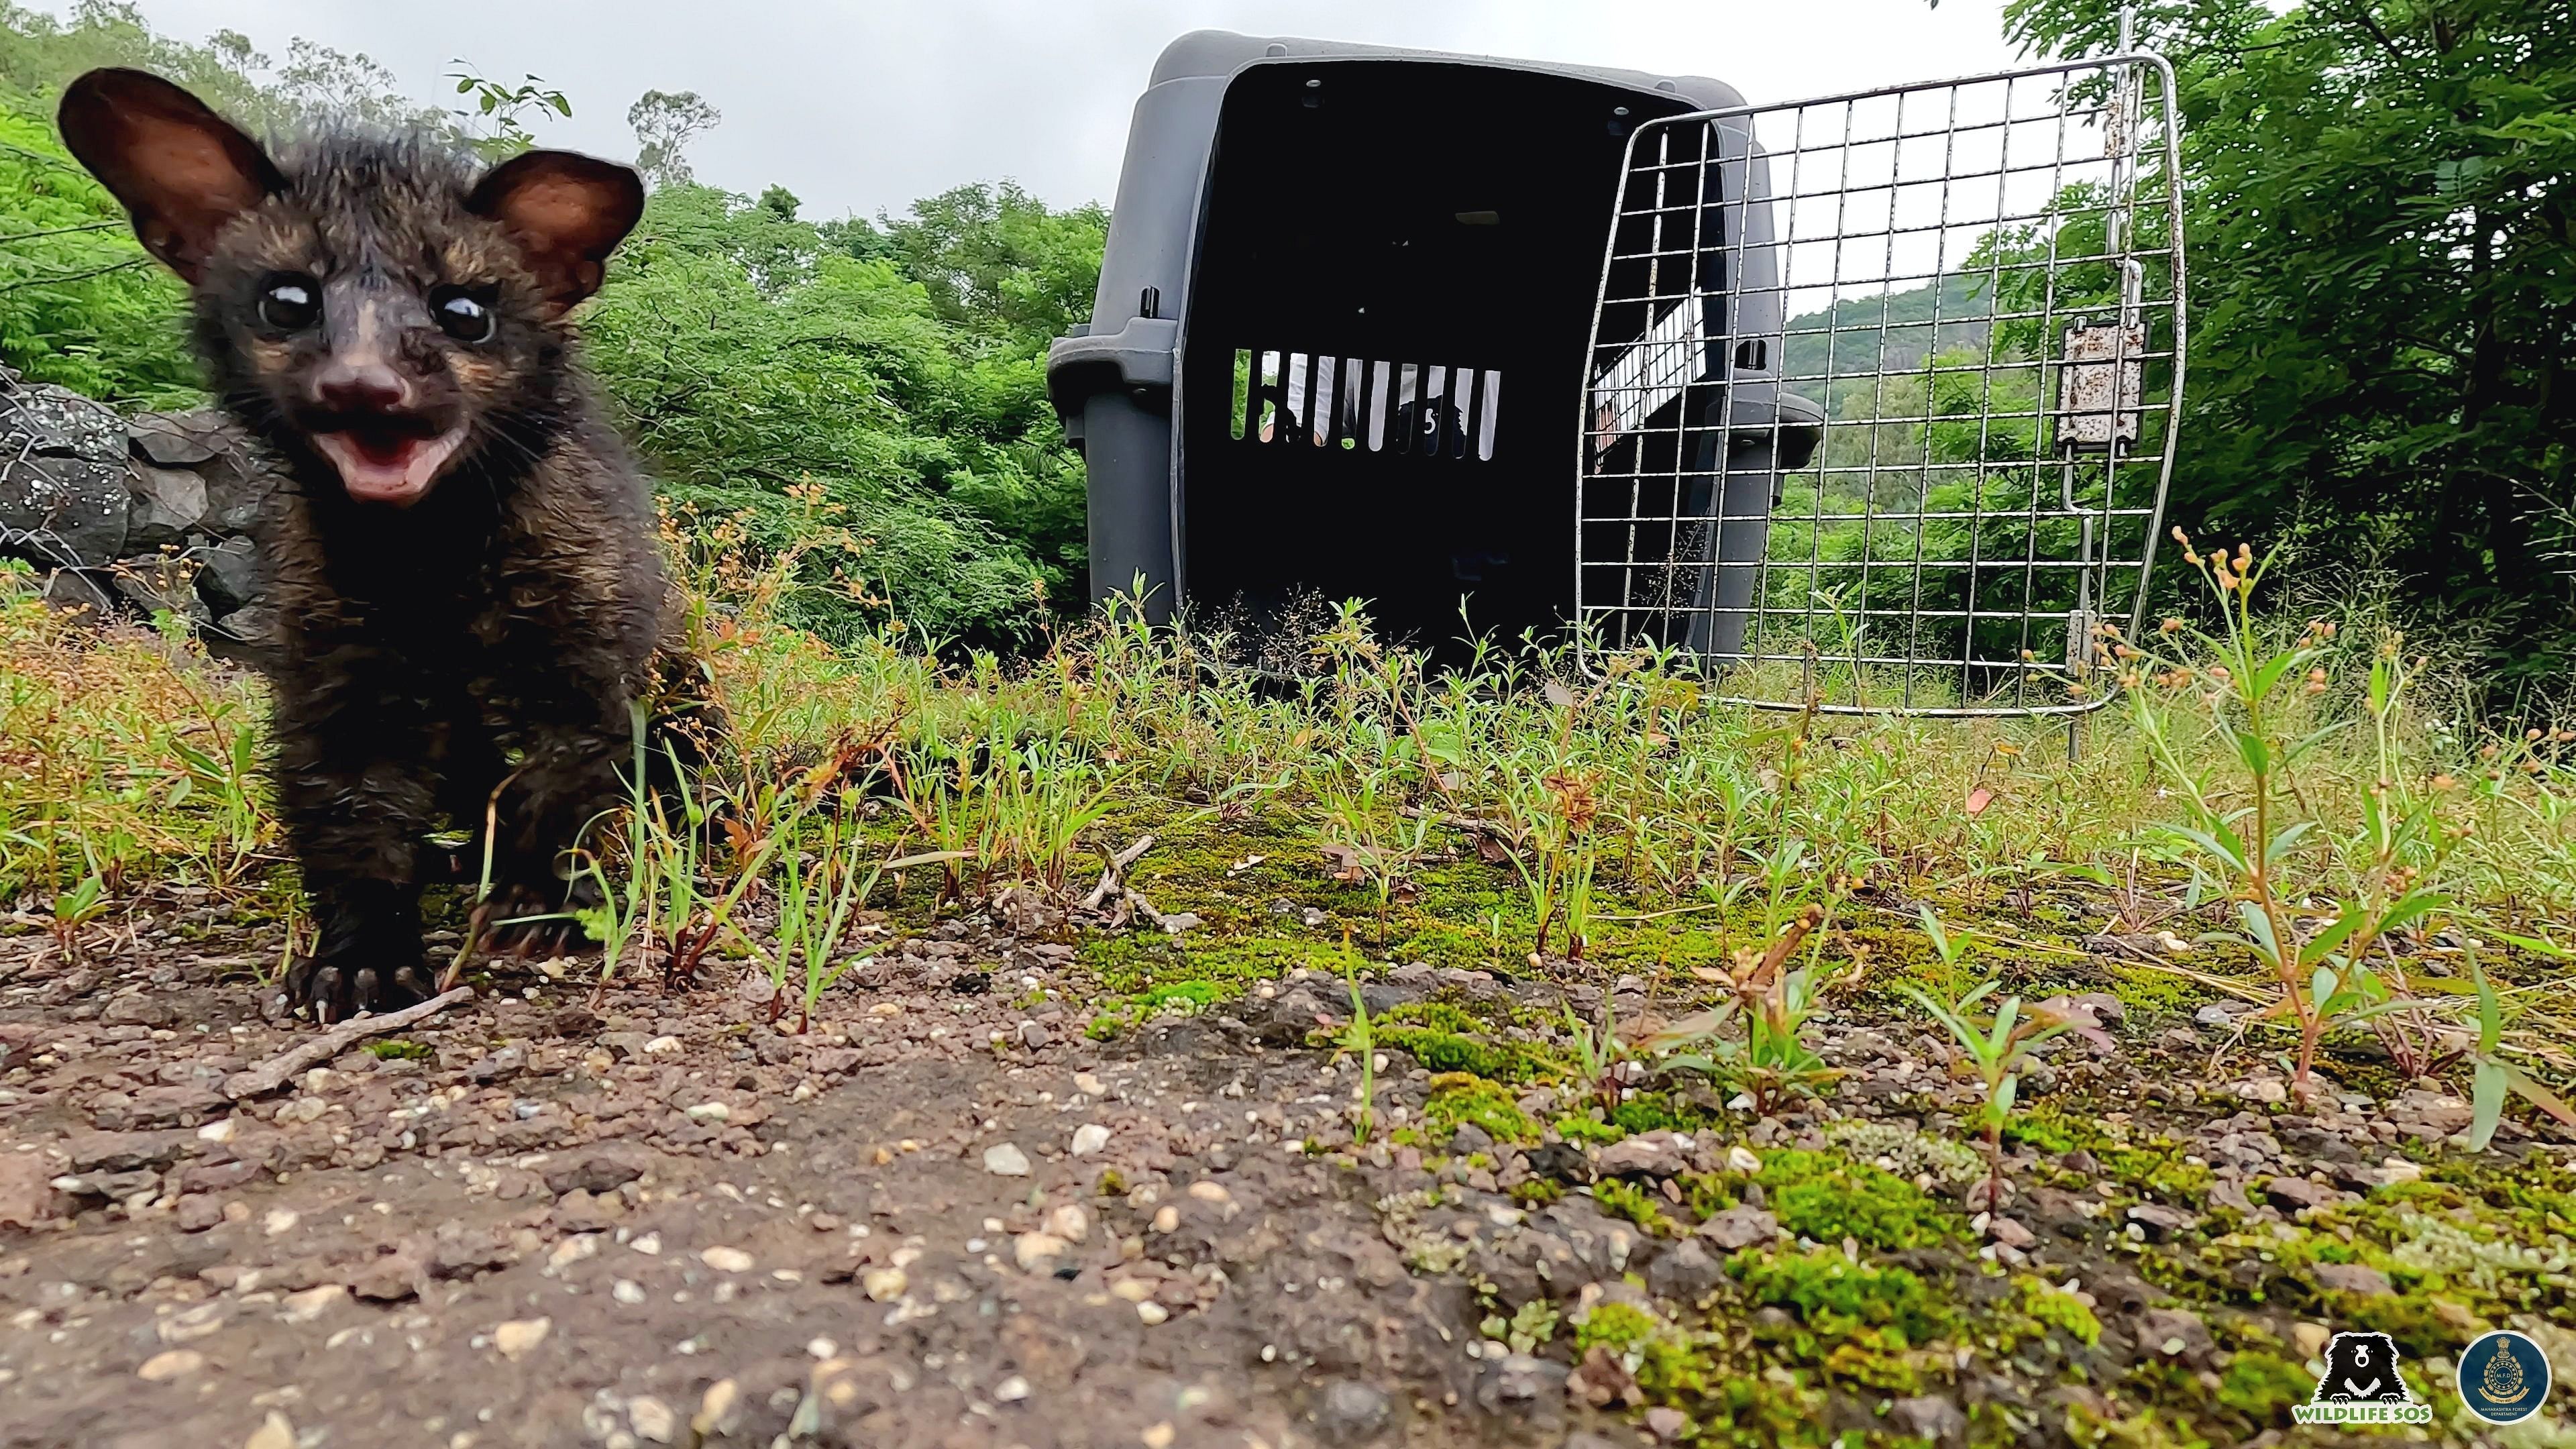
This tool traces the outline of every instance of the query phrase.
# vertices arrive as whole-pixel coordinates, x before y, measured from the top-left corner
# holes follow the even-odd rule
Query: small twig
[[[237,1073],[223,1081],[223,1092],[237,1102],[274,1091],[294,1075],[312,1065],[333,1058],[355,1042],[403,1028],[476,996],[473,987],[460,987],[413,1006],[384,1015],[362,1015],[349,1020],[259,1066]]]
[[[1155,835],[1148,833],[1111,857],[1097,884],[1084,901],[1084,909],[1097,911],[1111,901],[1123,887],[1124,872],[1146,853],[1155,842]]]

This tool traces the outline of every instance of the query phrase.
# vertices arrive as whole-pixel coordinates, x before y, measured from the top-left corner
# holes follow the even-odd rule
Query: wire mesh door
[[[2160,57],[2133,55],[1794,103],[1684,115],[1640,124],[1630,139],[1596,307],[1582,421],[1576,602],[1585,659],[1644,646],[1683,651],[1718,671],[1722,696],[1763,706],[1995,715],[2080,713],[2108,700],[2108,680],[2090,667],[2100,629],[2138,627],[2170,470],[2183,366],[2183,269],[2173,83]]]

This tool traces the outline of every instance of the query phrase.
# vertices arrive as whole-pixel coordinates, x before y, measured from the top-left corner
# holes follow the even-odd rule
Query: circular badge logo
[[[2503,1330],[2486,1334],[2471,1344],[2458,1360],[2457,1385],[2465,1409],[2479,1420],[2498,1425],[2515,1423],[2534,1414],[2543,1405],[2551,1386],[2551,1367],[2535,1340],[2519,1332]]]

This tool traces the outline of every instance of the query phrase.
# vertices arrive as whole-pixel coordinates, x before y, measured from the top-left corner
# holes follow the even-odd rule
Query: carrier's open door
[[[2090,663],[2102,626],[2138,627],[2172,461],[2183,368],[2183,258],[2173,78],[2160,57],[2131,55],[1779,105],[1699,112],[1643,122],[1629,139],[1594,316],[1580,434],[1575,597],[1585,660],[1637,647],[1684,651],[1716,670],[1726,697],[1766,706],[1961,714],[2074,713],[2109,698]]]

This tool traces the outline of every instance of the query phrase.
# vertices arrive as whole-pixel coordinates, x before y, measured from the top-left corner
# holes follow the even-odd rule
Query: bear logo
[[[2392,1339],[2386,1332],[2352,1332],[2334,1333],[2325,1353],[2325,1371],[2312,1398],[2313,1403],[2411,1403],[2414,1397],[2397,1369],[2398,1355]]]

